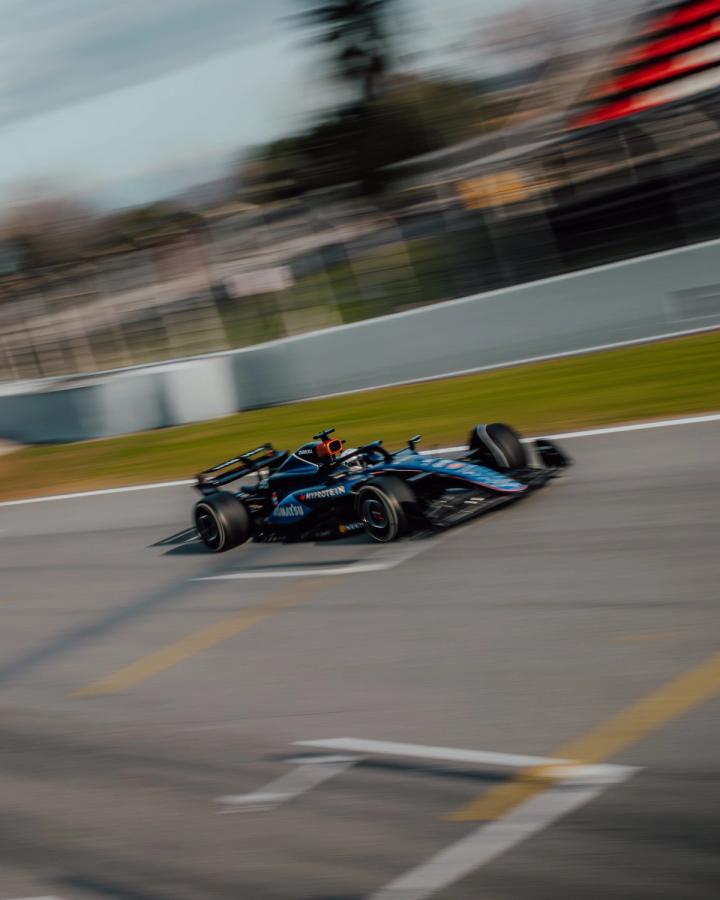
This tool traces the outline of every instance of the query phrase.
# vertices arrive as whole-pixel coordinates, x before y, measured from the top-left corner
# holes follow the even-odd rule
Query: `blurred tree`
[[[242,154],[235,165],[233,179],[237,196],[247,202],[260,205],[280,200],[289,199],[302,193],[301,176],[307,163],[303,141],[303,134],[287,137],[253,149]]]
[[[387,26],[387,13],[396,0],[328,0],[297,15],[299,23],[307,27],[317,26],[315,40],[333,47],[333,55],[340,77],[347,82],[359,86],[362,99],[368,103],[378,96],[380,81],[389,69],[390,55],[390,43]]]
[[[390,175],[385,169],[394,163],[445,147],[480,133],[493,109],[476,85],[460,81],[436,80],[407,75],[388,77],[382,94],[371,101],[346,105],[329,112],[306,131],[274,142],[249,153],[238,164],[236,182],[241,198],[257,203],[286,200],[312,190],[357,183],[367,192],[381,191]]]
[[[115,251],[170,242],[183,235],[195,231],[202,226],[204,220],[198,214],[190,212],[170,202],[157,202],[120,211],[105,218],[101,224],[94,244],[98,249]]]
[[[99,217],[95,209],[84,201],[76,197],[50,193],[40,196],[38,187],[34,188],[11,206],[0,223],[0,234],[4,240],[12,242],[17,249],[22,270],[31,273],[41,269],[76,261],[85,257],[89,243],[97,228]]]
[[[331,48],[337,77],[357,88],[357,100],[331,112],[304,134],[272,146],[265,160],[265,172],[276,185],[286,191],[358,182],[366,193],[382,192],[390,176],[386,167],[414,156],[435,150],[478,133],[483,127],[485,104],[478,87],[458,81],[433,79],[410,75],[390,75],[393,53],[390,16],[399,0],[326,0],[298,14],[297,20],[303,28],[314,28],[312,39]]]

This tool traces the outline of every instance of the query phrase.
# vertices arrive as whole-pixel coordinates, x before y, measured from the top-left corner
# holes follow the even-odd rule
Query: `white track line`
[[[213,581],[308,577],[348,575],[385,571],[392,569],[406,562],[423,552],[428,545],[425,541],[410,542],[404,551],[370,562],[359,561],[348,565],[327,566],[314,568],[298,566],[284,569],[269,569],[247,570],[219,575],[194,578],[192,581]],[[437,546],[437,539],[433,546]]]
[[[720,413],[657,421],[617,426],[603,427],[581,431],[553,434],[542,436],[552,440],[563,440],[619,433],[657,429],[662,428],[715,422],[720,421]]]
[[[252,570],[213,576],[198,577],[190,580],[197,581],[215,581],[281,578],[314,577],[348,575],[382,571],[392,568],[400,564],[403,560],[372,563],[358,563],[342,566],[331,566],[320,568],[304,568],[298,567],[279,570],[266,569],[262,570]]]
[[[228,795],[217,798],[217,802],[223,805],[222,813],[232,813],[246,811],[269,811],[309,791],[338,774],[343,772],[360,761],[360,757],[316,757],[305,762],[298,761],[295,769],[273,781],[260,790],[242,795]]]
[[[615,770],[599,784],[590,785],[570,779],[556,784],[512,810],[501,819],[484,825],[369,896],[369,900],[425,900],[437,892],[445,889],[510,850],[518,844],[548,827],[556,821],[594,799],[613,783],[617,783],[631,776],[634,770],[619,766],[606,768]]]
[[[186,479],[184,480],[145,484],[72,493],[45,496],[20,500],[0,502],[0,507],[7,507],[51,501],[67,500],[132,492],[186,486],[195,484],[195,479]]]
[[[340,738],[323,740],[297,741],[296,745],[310,748],[392,756],[399,756],[470,764],[474,765],[519,768],[527,768],[539,766],[552,766],[569,764],[567,760],[562,760],[544,757],[462,749],[350,738]]]
[[[546,435],[541,435],[550,439],[561,439],[565,440],[595,436],[707,423],[720,421],[720,412],[704,415],[666,420],[658,420],[650,422],[606,427],[588,430]],[[194,479],[144,484],[130,486],[54,495],[0,502],[0,508],[52,501],[67,500],[132,492],[194,485]],[[422,452],[426,455],[432,455],[463,451],[465,446],[432,449]],[[534,439],[528,437],[527,441]]]
[[[550,434],[544,434],[537,437],[522,438],[523,443],[530,443],[542,437],[552,440],[568,440],[605,435],[665,428],[716,422],[720,421],[720,413],[713,413],[704,415],[623,425],[602,427],[578,431]],[[465,445],[453,447],[440,448],[430,451],[421,451],[427,455],[435,455],[445,453],[461,452],[467,449]]]

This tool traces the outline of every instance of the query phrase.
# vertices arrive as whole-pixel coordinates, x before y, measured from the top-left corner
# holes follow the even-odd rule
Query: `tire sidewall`
[[[366,531],[373,540],[380,543],[392,542],[399,536],[399,518],[397,506],[386,493],[372,485],[368,485],[359,491],[358,504],[360,516]],[[381,528],[373,521],[372,514],[373,508],[372,504],[381,508],[384,516],[384,524]]]
[[[500,449],[507,461],[507,470],[523,468],[527,463],[527,455],[519,434],[510,426],[504,423],[494,423],[487,426],[487,432],[490,437]]]
[[[195,527],[201,540],[210,551],[217,553],[221,553],[243,543],[249,539],[251,532],[251,522],[249,512],[242,500],[229,493],[219,492],[201,499],[196,505],[193,515]],[[211,518],[215,526],[217,538],[209,541],[199,523],[200,517],[204,515]]]
[[[409,487],[400,479],[391,477],[381,477],[365,485],[359,490],[356,505],[357,513],[365,528],[366,533],[378,543],[389,543],[403,535],[408,529],[410,512],[415,503],[414,495]],[[371,509],[369,504],[373,502],[380,505],[384,513],[386,523],[382,529],[374,525],[369,516]]]
[[[196,530],[203,544],[210,550],[214,552],[223,552],[227,541],[227,534],[223,520],[223,518],[213,506],[205,502],[201,501],[195,506],[194,517],[194,521]],[[200,518],[203,514],[212,520],[218,535],[216,546],[213,546],[206,538],[200,526]]]
[[[482,464],[501,472],[505,472],[524,468],[527,464],[527,453],[519,435],[512,427],[504,423],[494,423],[486,425],[477,425],[470,434],[469,449],[471,453],[476,455]]]

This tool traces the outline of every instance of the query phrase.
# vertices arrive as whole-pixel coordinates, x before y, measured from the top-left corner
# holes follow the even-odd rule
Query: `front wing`
[[[510,477],[527,486],[528,490],[521,493],[509,494],[500,494],[468,487],[448,490],[430,503],[424,512],[425,517],[431,526],[437,528],[448,528],[462,523],[499,507],[514,502],[545,485],[552,479],[561,473],[562,468],[530,468],[510,473]]]

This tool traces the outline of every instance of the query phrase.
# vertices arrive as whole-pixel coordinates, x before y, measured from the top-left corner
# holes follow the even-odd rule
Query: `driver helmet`
[[[318,466],[325,465],[334,462],[343,451],[345,442],[339,439],[328,439],[323,441],[315,441],[306,444],[297,451],[295,455]]]
[[[317,443],[316,448],[316,456],[323,462],[334,462],[343,452],[345,441],[337,438],[331,438]]]

